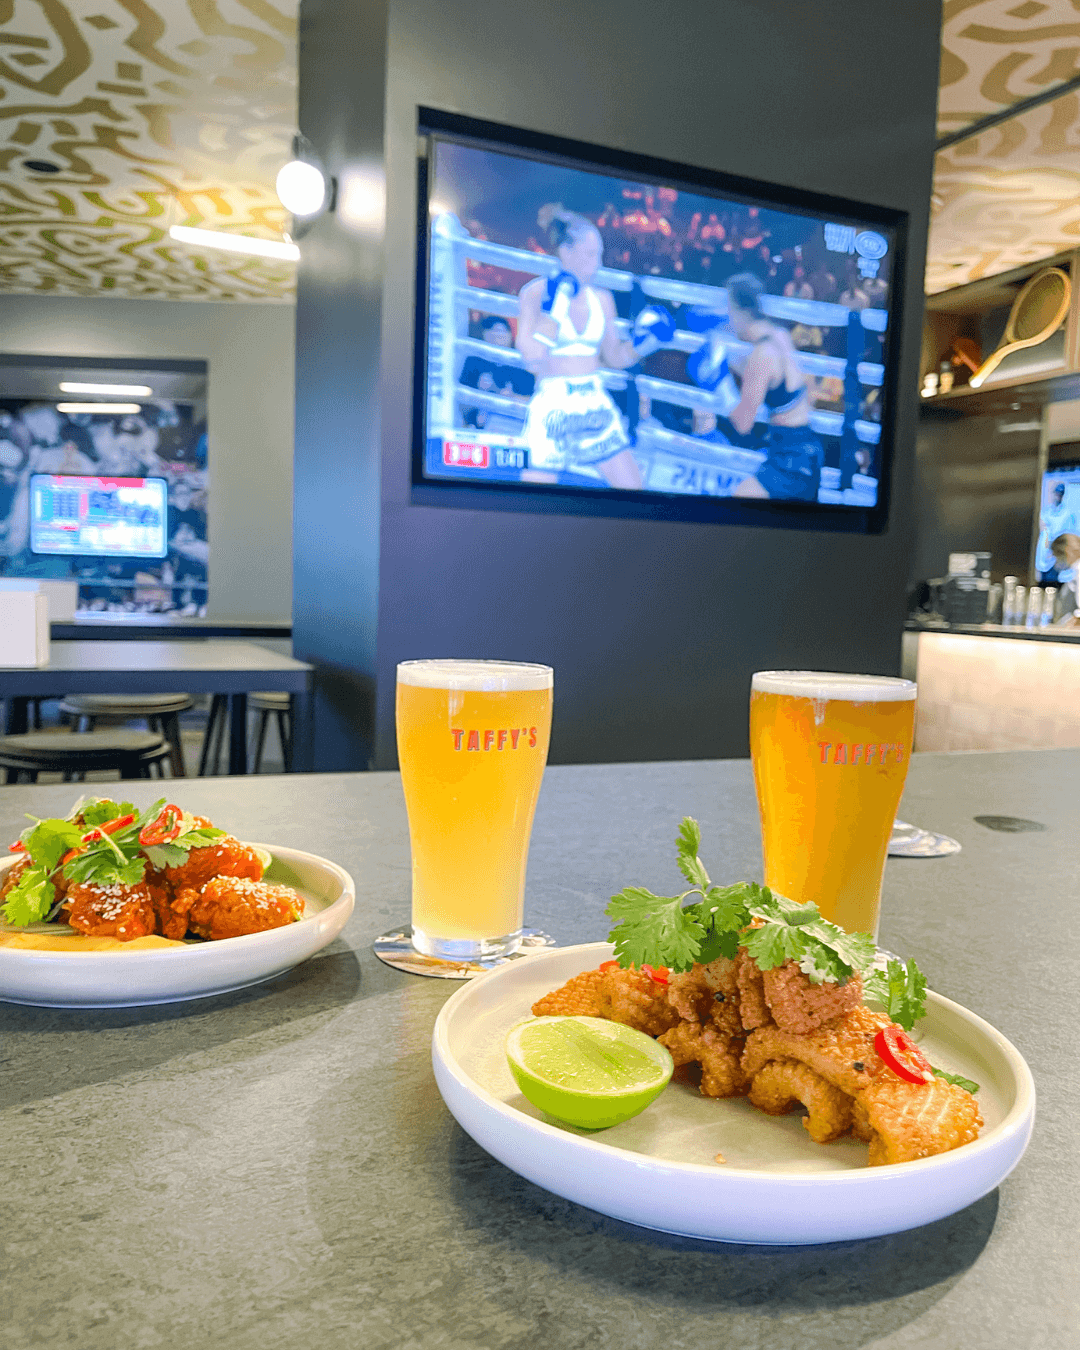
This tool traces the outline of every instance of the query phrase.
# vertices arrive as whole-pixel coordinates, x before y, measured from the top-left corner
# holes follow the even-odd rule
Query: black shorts
[[[772,498],[792,500],[817,501],[822,467],[824,461],[824,450],[820,439],[807,427],[772,426],[769,430],[766,460],[755,476]]]

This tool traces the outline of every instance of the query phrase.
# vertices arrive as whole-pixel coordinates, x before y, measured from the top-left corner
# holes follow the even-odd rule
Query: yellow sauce
[[[8,933],[0,933],[0,946],[18,949],[57,952],[107,952],[179,947],[187,945],[181,941],[171,940],[156,935],[144,936],[128,941],[122,941],[113,937],[90,937],[80,934],[69,935],[37,933]]]

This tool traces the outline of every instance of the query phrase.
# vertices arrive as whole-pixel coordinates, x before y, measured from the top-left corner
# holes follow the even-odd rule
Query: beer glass
[[[425,956],[448,961],[483,961],[512,954],[520,945],[527,855],[534,813],[548,752],[552,713],[553,671],[548,666],[494,661],[419,660],[398,665],[396,713],[398,755],[408,815],[412,856],[412,945]]]
[[[800,903],[815,902],[823,916],[846,930],[877,933],[884,863],[913,745],[916,685],[900,678],[812,672],[771,671],[753,674],[750,707],[750,744],[762,829],[765,885]]]

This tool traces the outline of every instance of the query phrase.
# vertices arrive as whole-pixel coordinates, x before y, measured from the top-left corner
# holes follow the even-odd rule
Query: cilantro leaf
[[[932,1071],[934,1075],[953,1085],[960,1087],[965,1091],[973,1095],[980,1090],[980,1085],[958,1074],[953,1074],[931,1066]]]
[[[188,849],[176,846],[173,842],[168,844],[143,846],[143,852],[155,869],[162,870],[183,865],[188,859]]]
[[[807,948],[805,936],[797,925],[773,922],[746,931],[742,934],[741,943],[762,972],[779,966],[789,959],[799,960],[805,955]]]
[[[100,846],[91,848],[68,863],[63,870],[64,877],[73,884],[91,884],[102,886],[117,884],[124,886],[137,886],[144,878],[146,862],[142,856],[127,858],[125,854],[118,858],[117,852],[103,841]]]
[[[701,839],[700,828],[696,820],[690,817],[684,817],[679,827],[676,839],[677,863],[680,870],[692,887],[704,889],[710,886],[710,878],[699,856]]]
[[[89,801],[82,808],[80,813],[86,830],[114,819],[130,814],[136,814],[134,804],[127,802],[119,804],[111,800],[103,798]]]
[[[904,967],[897,959],[889,959],[885,972],[876,968],[864,977],[864,997],[880,1004],[891,1020],[910,1032],[916,1021],[925,1016],[925,1004],[926,978],[913,960],[909,960]]]
[[[41,820],[26,833],[25,843],[27,851],[33,862],[47,872],[51,872],[67,852],[81,843],[82,833],[77,827],[64,820],[54,818]]]
[[[609,936],[615,947],[615,956],[623,966],[644,964],[665,965],[677,971],[689,971],[697,956],[704,930],[698,918],[696,904],[684,908],[683,897],[660,897],[644,888],[628,887],[612,897],[605,913],[617,923]]]
[[[7,894],[4,905],[4,915],[8,923],[20,927],[43,920],[52,906],[55,895],[55,888],[50,880],[46,868],[31,866],[24,871],[15,887]]]

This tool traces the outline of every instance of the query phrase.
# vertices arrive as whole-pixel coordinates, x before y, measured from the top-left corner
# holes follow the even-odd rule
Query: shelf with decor
[[[1069,251],[1002,274],[926,297],[920,379],[923,406],[995,404],[1003,393],[1019,393],[1042,404],[1080,397],[1080,251]],[[1012,335],[1039,341],[1006,355],[977,388],[970,381],[990,355]],[[1029,289],[1018,316],[1013,307],[1026,286],[1040,275],[1034,295]],[[1055,268],[1053,279],[1042,275]]]

